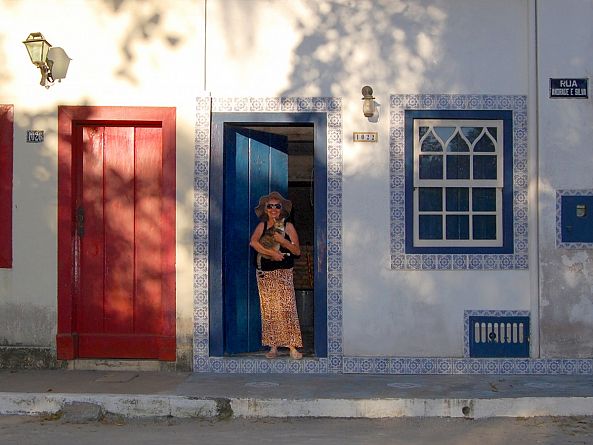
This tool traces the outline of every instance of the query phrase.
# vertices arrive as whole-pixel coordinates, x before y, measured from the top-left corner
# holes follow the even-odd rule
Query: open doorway
[[[314,231],[315,226],[314,165],[314,129],[313,124],[305,124],[292,126],[278,125],[272,126],[266,125],[245,127],[254,130],[274,134],[286,137],[288,161],[288,170],[287,197],[294,206],[289,219],[295,226],[298,232],[301,249],[301,256],[295,259],[293,274],[297,309],[303,342],[303,354],[308,357],[315,354],[314,339]]]
[[[295,260],[294,279],[297,308],[303,341],[304,357],[325,357],[327,353],[326,194],[326,113],[213,113],[210,182],[209,315],[209,348],[211,356],[260,356],[268,349],[261,346],[261,321],[255,271],[254,251],[248,246],[250,235],[259,221],[253,211],[260,196],[276,189],[293,202],[293,209],[290,218],[298,231],[301,247],[301,256]]]

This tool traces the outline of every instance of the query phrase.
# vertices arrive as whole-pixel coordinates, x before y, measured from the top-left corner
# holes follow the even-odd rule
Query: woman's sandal
[[[269,352],[265,353],[265,357],[271,359],[276,358],[278,354],[277,351],[278,350],[270,350]]]
[[[299,360],[302,359],[303,355],[295,349],[291,349],[290,352],[290,357],[295,360]]]

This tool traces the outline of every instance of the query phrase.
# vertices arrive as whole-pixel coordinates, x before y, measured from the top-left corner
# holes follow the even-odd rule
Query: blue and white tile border
[[[470,346],[469,348],[470,340],[470,331],[469,320],[470,316],[478,316],[501,317],[529,317],[531,312],[524,310],[464,310],[464,345],[463,358],[470,358]]]
[[[511,95],[476,95],[409,94],[405,95],[390,95],[390,173],[391,267],[395,270],[523,270],[528,268],[528,215],[527,120],[527,96]],[[453,254],[405,254],[405,110],[511,110],[513,114],[513,212],[514,254],[492,254],[488,255],[476,254],[459,255]]]
[[[562,214],[561,198],[564,196],[593,196],[593,190],[589,189],[565,189],[556,191],[556,248],[577,249],[589,249],[593,248],[593,243],[566,242],[562,242],[561,226]]]
[[[424,358],[406,357],[402,358],[384,357],[344,357],[344,373],[370,374],[427,375],[456,375],[471,374],[504,375],[529,374],[534,375],[593,375],[593,359],[515,359],[511,358],[489,359],[453,358]]]
[[[244,373],[342,373],[342,170],[342,98],[313,97],[221,98],[198,97],[196,112],[194,185],[194,225],[193,232],[194,254],[194,345],[193,369],[198,372]],[[328,358],[307,358],[297,361],[282,358],[274,360],[246,358],[209,357],[208,283],[209,171],[210,143],[210,120],[212,112],[327,112],[327,298]]]

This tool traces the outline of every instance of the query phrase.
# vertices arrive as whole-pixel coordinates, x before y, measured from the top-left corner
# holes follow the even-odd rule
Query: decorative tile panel
[[[390,172],[391,268],[398,270],[519,270],[528,268],[527,255],[528,251],[527,190],[528,183],[527,150],[527,105],[526,96],[478,95],[414,94],[416,95],[392,95],[390,99]],[[513,179],[513,253],[501,255],[495,254],[488,255],[474,254],[407,254],[405,248],[406,209],[405,196],[405,110],[511,110],[513,118],[513,139],[512,143],[513,155],[512,175]]]
[[[257,97],[223,98],[197,97],[196,109],[194,188],[194,228],[193,232],[194,254],[194,370],[198,372],[243,373],[315,373],[342,372],[342,171],[342,129],[341,98],[315,97]],[[328,358],[304,358],[298,361],[282,358],[272,360],[250,357],[209,357],[208,283],[209,172],[210,144],[210,120],[212,112],[327,112],[327,286]]]
[[[530,312],[523,310],[464,310],[464,341],[463,358],[470,358],[470,341],[469,336],[470,330],[469,321],[470,317],[478,316],[501,317],[518,317],[516,316],[526,317],[530,317]]]

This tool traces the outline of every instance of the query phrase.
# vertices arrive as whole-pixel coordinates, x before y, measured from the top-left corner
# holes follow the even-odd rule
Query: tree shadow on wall
[[[120,46],[121,62],[115,70],[115,75],[126,79],[131,83],[136,84],[139,80],[133,69],[134,64],[139,61],[140,56],[138,46],[149,42],[153,43],[162,42],[169,50],[173,50],[186,40],[179,30],[173,28],[166,23],[167,3],[157,0],[150,0],[141,2],[140,7],[136,0],[103,0],[103,4],[115,15],[127,15],[129,18]]]
[[[305,2],[311,12],[306,19],[299,20],[297,28],[302,37],[294,53],[292,72],[290,76],[290,86],[282,94],[288,96],[301,95],[304,90],[316,95],[346,96],[359,91],[364,83],[371,82],[376,92],[386,93],[394,90],[398,83],[420,85],[427,77],[427,72],[434,64],[447,19],[446,12],[427,3],[385,0],[367,1],[325,1],[309,0]]]

